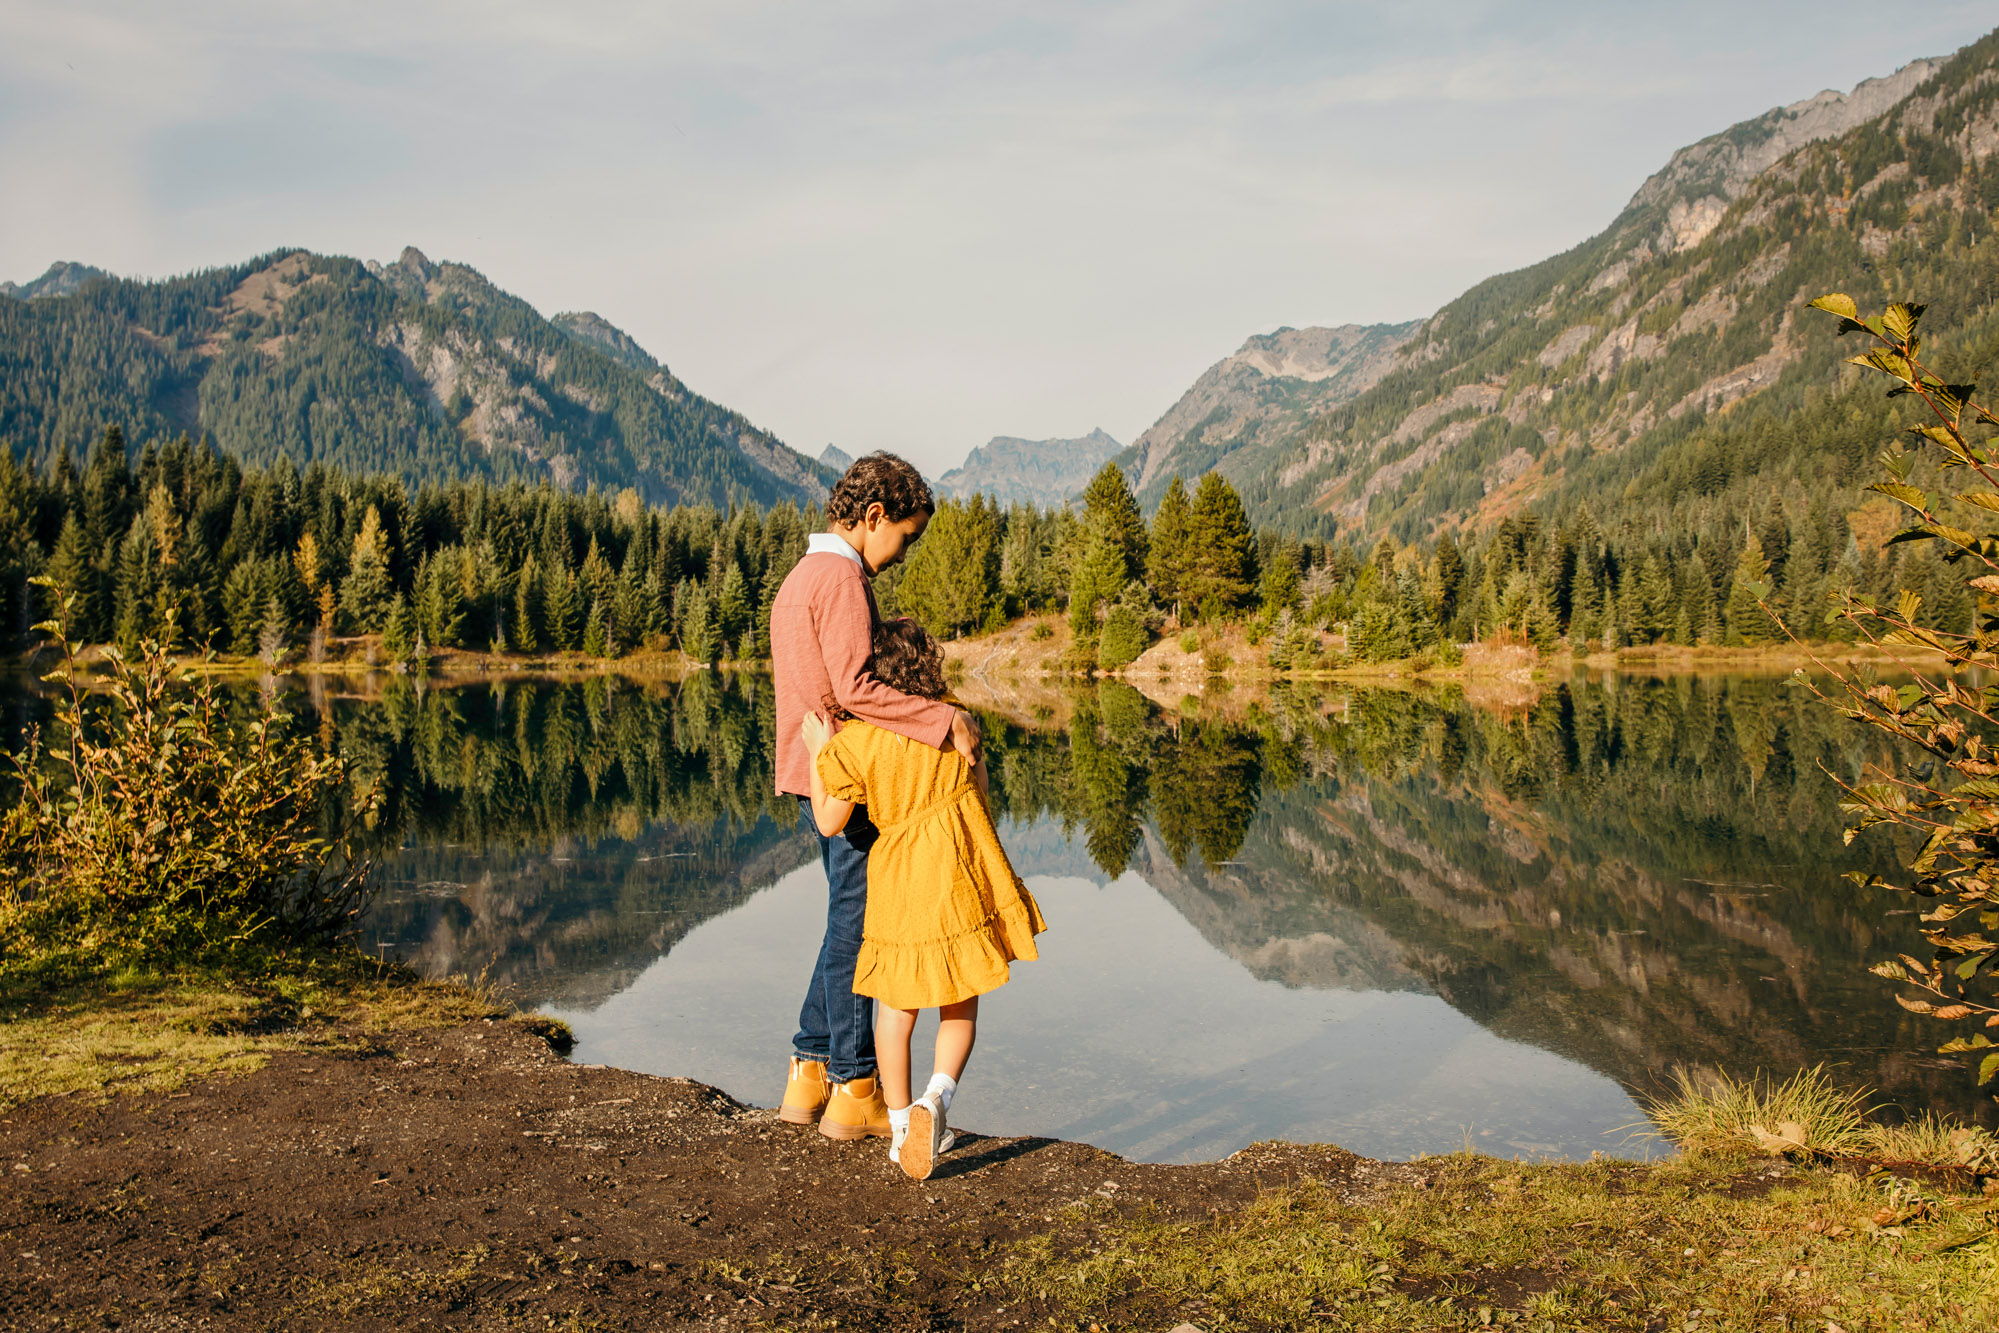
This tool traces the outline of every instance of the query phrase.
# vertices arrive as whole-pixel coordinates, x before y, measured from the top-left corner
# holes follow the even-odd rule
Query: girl
[[[834,735],[827,719],[809,712],[800,724],[810,757],[811,804],[819,830],[829,838],[843,829],[857,804],[864,804],[879,833],[868,860],[864,929],[853,990],[877,1000],[876,1055],[892,1130],[890,1155],[912,1179],[927,1179],[938,1157],[954,1143],[945,1117],[974,1043],[978,996],[1006,983],[1011,960],[1037,958],[1033,936],[1046,928],[1038,906],[1011,866],[997,836],[986,801],[988,782],[984,759],[972,766],[956,751],[923,745],[855,718]],[[884,621],[874,630],[871,671],[884,684],[913,696],[941,700],[946,693],[940,648],[913,620]],[[934,1073],[921,1099],[911,1099],[910,1041],[919,1009],[940,1009]],[[838,720],[850,717],[828,698],[822,706]]]

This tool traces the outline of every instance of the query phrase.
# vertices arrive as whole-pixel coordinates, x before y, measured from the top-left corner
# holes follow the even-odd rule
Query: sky
[[[1071,437],[1099,426],[1129,443],[1245,337],[1278,328],[1424,317],[1481,278],[1534,262],[1598,232],[1675,149],[1767,109],[1956,49],[1999,22],[1999,6],[1944,1],[1894,13],[1849,0],[1514,0],[935,3],[349,0],[335,6],[282,0],[0,0],[0,277],[23,282],[63,258],[138,277],[178,274],[290,246],[390,261],[406,246],[472,266],[545,312],[592,309],[630,333],[690,385],[806,452],[891,448],[937,475],[991,436]]]

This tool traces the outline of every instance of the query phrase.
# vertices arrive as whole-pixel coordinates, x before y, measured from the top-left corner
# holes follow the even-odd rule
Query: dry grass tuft
[[[1819,1065],[1777,1083],[1765,1075],[1741,1081],[1720,1073],[1697,1075],[1684,1069],[1674,1071],[1675,1093],[1650,1103],[1645,1110],[1661,1136],[1692,1156],[1742,1154],[1847,1156],[1866,1151],[1871,1130],[1865,1119],[1867,1093],[1839,1089]]]

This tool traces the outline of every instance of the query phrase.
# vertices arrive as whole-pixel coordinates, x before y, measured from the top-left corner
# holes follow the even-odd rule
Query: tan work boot
[[[825,1064],[819,1061],[807,1060],[794,1055],[790,1060],[788,1078],[778,1117],[782,1122],[800,1125],[815,1124],[824,1112],[830,1093]]]
[[[841,1140],[893,1136],[884,1097],[876,1077],[856,1078],[845,1084],[834,1084],[819,1125],[820,1132],[828,1137]]]

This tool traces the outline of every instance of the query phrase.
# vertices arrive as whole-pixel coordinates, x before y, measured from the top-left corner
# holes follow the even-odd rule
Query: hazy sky
[[[1597,232],[1675,148],[1771,107],[1953,50],[1999,21],[1994,5],[1941,2],[1906,11],[1844,0],[1322,3],[814,4],[348,0],[343,4],[0,1],[0,277],[30,279],[59,257],[150,277],[232,262],[285,245],[390,260],[406,245],[472,265],[545,312],[591,308],[627,330],[697,390],[743,412],[801,450],[894,448],[937,473],[992,435],[1069,436],[1100,426],[1128,442],[1245,336],[1284,325],[1388,321],[1425,315],[1481,277],[1538,260]]]

